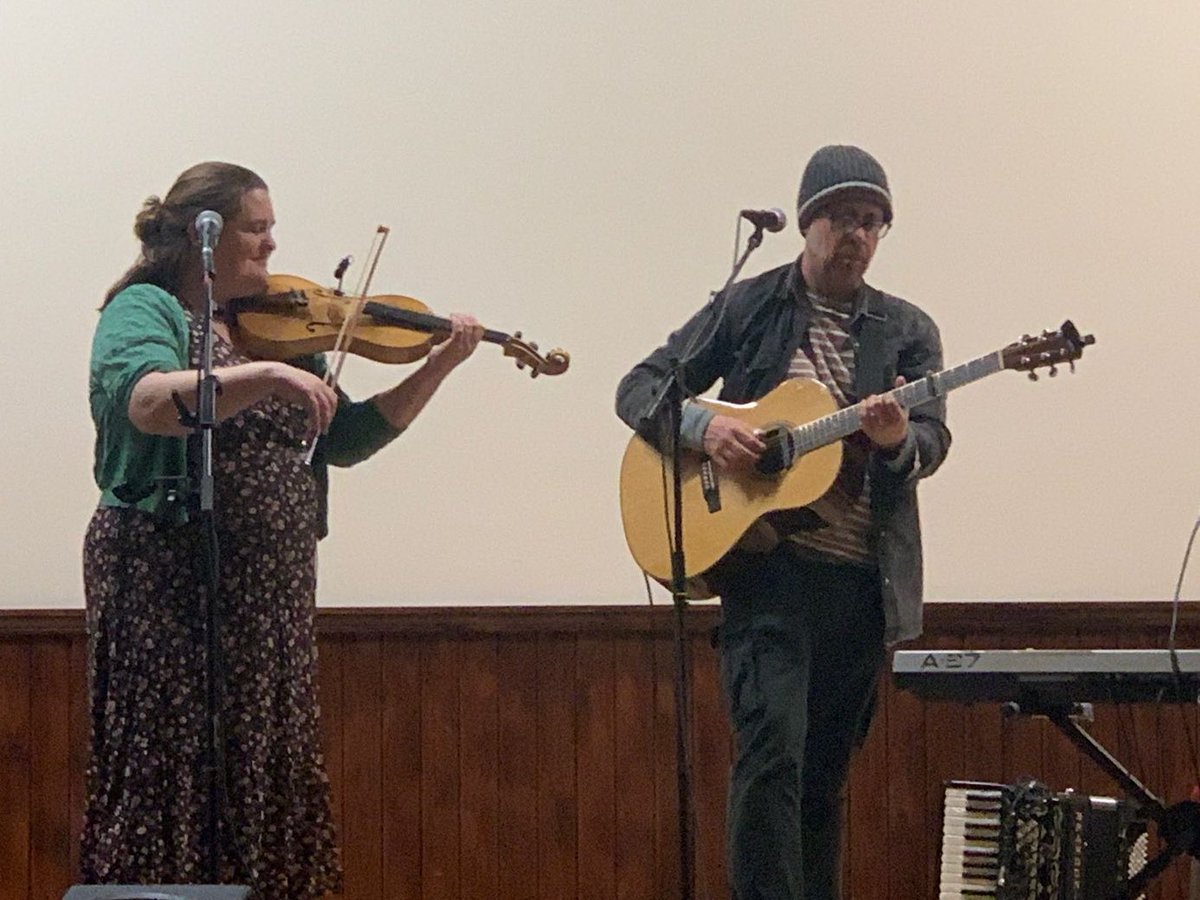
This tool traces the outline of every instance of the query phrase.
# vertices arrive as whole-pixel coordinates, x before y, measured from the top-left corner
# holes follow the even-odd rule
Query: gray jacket
[[[617,414],[654,445],[662,447],[666,409],[656,401],[665,377],[687,348],[692,347],[682,369],[687,392],[700,395],[721,379],[720,400],[743,404],[763,397],[786,378],[788,368],[805,335],[811,310],[797,261],[735,284],[708,304],[622,379],[617,392]],[[872,543],[880,569],[888,643],[914,638],[921,632],[922,554],[916,483],[940,467],[952,439],[945,425],[945,400],[937,399],[911,410],[907,442],[892,460],[872,451],[867,464],[871,487]],[[889,390],[898,374],[911,382],[943,367],[940,335],[934,321],[916,306],[864,284],[858,293],[849,330],[856,350],[855,392],[859,398]],[[707,424],[699,407],[685,408],[684,428],[698,433]]]

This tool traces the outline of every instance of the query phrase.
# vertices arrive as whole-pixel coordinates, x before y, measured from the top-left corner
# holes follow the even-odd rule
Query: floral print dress
[[[314,623],[318,488],[304,457],[305,411],[273,398],[256,404],[219,425],[214,434],[214,474],[226,680],[222,711],[227,779],[222,882],[248,884],[260,900],[309,900],[340,888],[340,871],[326,777],[319,744]],[[85,538],[84,563],[88,623],[92,745],[82,859],[84,880],[94,883],[205,883],[207,798],[204,621],[207,590],[205,529],[196,521],[177,527],[136,509],[102,507],[95,512]],[[246,362],[231,345],[218,338],[213,350],[216,367]],[[188,312],[194,367],[200,346],[199,321]]]

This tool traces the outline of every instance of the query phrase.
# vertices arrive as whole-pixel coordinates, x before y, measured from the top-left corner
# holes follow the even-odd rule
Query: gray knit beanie
[[[891,222],[893,215],[892,200],[883,168],[873,156],[858,147],[847,145],[830,145],[820,149],[812,156],[803,173],[797,203],[798,223],[801,230],[807,229],[819,208],[834,194],[844,190],[857,190],[871,193],[883,205],[886,222]]]

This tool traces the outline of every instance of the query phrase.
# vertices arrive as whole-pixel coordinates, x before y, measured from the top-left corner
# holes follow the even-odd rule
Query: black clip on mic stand
[[[205,873],[209,884],[221,884],[222,838],[222,815],[226,805],[227,781],[224,736],[220,718],[225,677],[224,656],[220,640],[222,622],[220,596],[220,551],[214,507],[213,433],[217,423],[216,400],[221,385],[212,370],[214,305],[213,294],[214,267],[213,254],[223,222],[218,214],[205,210],[196,219],[196,230],[201,242],[205,297],[200,364],[197,374],[196,413],[191,415],[176,394],[175,399],[182,424],[191,429],[200,441],[199,476],[196,485],[199,512],[207,542],[206,554],[207,598],[204,611],[205,681],[207,728],[206,764],[207,796],[205,828]]]
[[[694,351],[715,332],[724,316],[728,291],[749,256],[762,243],[764,227],[757,223],[744,251],[736,261],[723,287],[711,300],[709,306],[711,321],[707,327],[699,326],[679,359],[674,360],[642,421],[653,420],[664,402],[668,404],[668,438],[672,468],[673,516],[673,540],[671,552],[671,589],[675,613],[674,623],[676,744],[678,811],[680,842],[680,900],[691,900],[694,892],[693,860],[694,856],[693,810],[687,735],[690,730],[688,718],[691,688],[690,664],[684,632],[684,617],[687,606],[686,566],[683,539],[682,469],[681,429],[683,404],[686,398],[685,368]]]

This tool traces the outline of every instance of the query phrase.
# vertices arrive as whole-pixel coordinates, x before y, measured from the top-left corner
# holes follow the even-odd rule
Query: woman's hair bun
[[[158,196],[150,196],[144,203],[135,220],[134,232],[137,237],[144,245],[153,246],[163,243],[165,225],[166,211]]]

